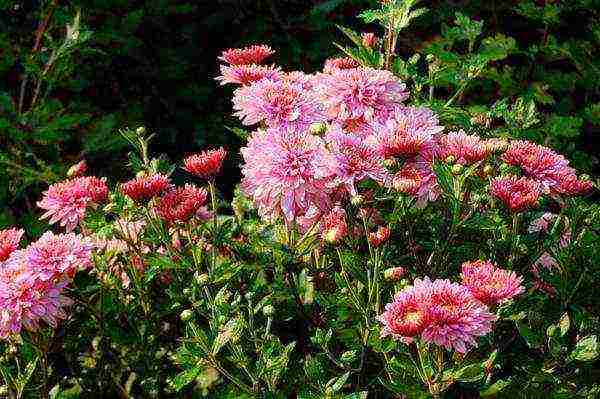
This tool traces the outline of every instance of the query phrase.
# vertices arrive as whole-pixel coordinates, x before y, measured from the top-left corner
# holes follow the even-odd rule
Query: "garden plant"
[[[39,238],[24,239],[24,230],[17,226],[0,231],[0,396],[12,398],[145,397],[286,398],[594,398],[600,395],[599,333],[600,217],[596,180],[573,167],[568,159],[553,148],[538,143],[540,117],[533,100],[524,96],[502,96],[489,103],[467,101],[464,94],[486,84],[486,76],[514,49],[515,41],[503,36],[482,37],[482,24],[458,12],[438,40],[407,55],[398,55],[398,41],[427,10],[416,0],[381,0],[359,15],[372,30],[359,33],[339,25],[346,42],[334,43],[340,54],[326,60],[319,72],[289,71],[276,63],[277,50],[263,43],[225,50],[220,54],[218,84],[231,88],[231,107],[241,126],[222,129],[243,142],[240,152],[213,145],[174,161],[152,150],[152,140],[162,133],[145,127],[121,128],[117,134],[130,148],[127,178],[101,177],[81,159],[45,190],[36,203],[39,218],[50,225]],[[225,161],[240,160],[241,178],[231,201],[218,189]]]

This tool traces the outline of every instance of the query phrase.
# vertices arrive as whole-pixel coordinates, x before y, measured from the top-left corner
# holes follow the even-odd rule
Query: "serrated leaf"
[[[484,390],[480,392],[480,396],[483,398],[494,397],[503,390],[511,384],[511,380],[509,379],[505,379],[507,380],[499,380]]]
[[[350,375],[350,372],[346,372],[345,374],[339,377],[335,377],[330,380],[329,381],[326,386],[330,392],[335,393],[341,390]]]

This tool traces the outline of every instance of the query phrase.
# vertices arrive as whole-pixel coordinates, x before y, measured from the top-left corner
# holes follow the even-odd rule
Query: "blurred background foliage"
[[[175,160],[202,148],[224,145],[231,151],[221,189],[230,196],[239,177],[236,158],[241,142],[227,129],[240,123],[231,117],[230,87],[222,88],[214,79],[218,74],[217,56],[224,49],[258,42],[271,45],[277,52],[275,61],[287,67],[317,72],[325,59],[340,53],[331,42],[348,42],[336,26],[340,24],[361,32],[373,30],[356,16],[376,0],[219,0],[212,1],[134,0],[16,1],[0,0],[0,181],[0,226],[19,223],[34,237],[43,226],[37,220],[36,200],[48,184],[63,179],[68,168],[85,157],[93,174],[122,180],[127,158],[126,144],[116,132],[119,128],[143,125],[157,134],[153,150]],[[474,29],[478,47],[497,52],[497,60],[487,64],[476,83],[469,86],[457,101],[476,116],[478,107],[491,107],[495,116],[520,115],[528,128],[518,134],[557,149],[570,158],[577,169],[598,175],[600,120],[600,2],[596,0],[533,1],[483,0],[421,1],[430,10],[413,22],[410,29],[401,35],[397,52],[408,57],[419,49],[435,55],[449,80],[438,85],[452,85],[460,71],[460,49],[447,45],[453,29],[460,33]]]

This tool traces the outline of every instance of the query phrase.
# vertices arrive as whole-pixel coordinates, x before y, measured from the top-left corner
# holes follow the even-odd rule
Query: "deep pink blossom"
[[[282,72],[280,68],[273,65],[235,65],[229,66],[225,65],[221,65],[220,69],[221,75],[215,79],[220,82],[221,85],[234,84],[245,86],[259,81],[263,79],[274,80],[279,80],[281,76]]]
[[[324,241],[333,244],[337,243],[345,237],[348,233],[348,229],[345,210],[339,206],[335,206],[324,216],[321,225],[321,235]]]
[[[121,187],[122,192],[131,199],[138,202],[151,200],[154,197],[158,196],[172,187],[169,177],[163,174],[157,173],[159,174],[145,175],[139,176],[123,184]]]
[[[546,191],[555,194],[573,195],[585,193],[592,188],[591,182],[578,179],[574,169],[569,166],[569,162],[561,155],[546,147],[526,141],[514,141],[510,145],[507,151],[503,154],[502,159],[509,164],[517,166],[521,168],[527,176],[540,182]]]
[[[19,248],[19,244],[22,237],[24,233],[23,229],[10,228],[12,229],[8,229],[0,230],[0,262],[2,262],[9,258],[10,255]]]
[[[522,284],[522,277],[520,277],[513,271],[501,269],[496,266],[489,261],[485,261],[477,260],[477,261],[462,263],[461,283],[467,287],[474,297],[489,306],[500,304],[517,296],[524,292]]]
[[[244,193],[252,198],[261,216],[272,219],[282,214],[289,222],[301,216],[318,216],[320,211],[330,210],[331,177],[332,173],[327,164],[328,152],[321,138],[306,134],[292,134],[272,129],[267,132],[259,130],[252,135],[246,147],[241,150],[244,161],[242,168],[243,179],[242,186]]]
[[[232,65],[240,65],[261,64],[266,59],[275,53],[268,45],[253,45],[242,48],[230,49],[223,51],[219,59],[220,60]]]
[[[367,47],[368,48],[373,48],[377,45],[378,41],[378,40],[377,36],[373,33],[369,32],[363,32],[361,36],[363,46]]]
[[[401,82],[389,71],[360,67],[361,68],[335,70],[328,74],[318,74],[318,87],[317,91],[326,108],[327,115],[343,124],[346,120],[362,118],[369,122],[378,118],[383,119],[393,112],[394,108],[408,98],[405,85]]]
[[[72,231],[80,222],[84,218],[87,207],[92,203],[99,203],[105,201],[108,195],[108,189],[104,180],[96,177],[79,177],[74,179],[68,180],[51,185],[43,194],[43,199],[36,204],[47,212],[42,215],[42,219],[49,218],[49,224],[58,223],[66,228],[67,231]]]
[[[512,176],[504,178],[498,178],[491,181],[490,188],[492,195],[502,200],[509,209],[513,212],[521,212],[537,206],[542,190],[540,183],[534,180],[525,177],[519,178]]]
[[[454,132],[441,136],[439,142],[439,155],[442,159],[446,159],[453,156],[455,164],[468,165],[484,160],[489,154],[488,149],[484,141],[480,139],[478,135],[469,135],[462,131]]]
[[[330,58],[326,60],[324,65],[323,72],[326,73],[332,73],[339,70],[351,69],[360,67],[360,65],[357,61],[352,58],[348,57],[342,57],[338,58]]]
[[[223,161],[227,154],[226,150],[222,147],[218,149],[203,151],[185,158],[183,168],[190,173],[202,178],[208,179],[221,172],[221,170]]]
[[[376,231],[369,233],[368,238],[369,242],[374,248],[378,248],[380,246],[390,238],[391,230],[386,226],[380,226]]]
[[[406,341],[418,337],[426,342],[464,353],[471,347],[477,346],[476,339],[489,333],[496,318],[483,303],[476,299],[466,287],[446,280],[431,280],[427,276],[423,279],[416,279],[413,285],[405,287],[401,292],[397,294],[392,302],[386,305],[384,313],[377,318],[383,325],[382,336],[389,336]]]
[[[156,212],[158,216],[170,224],[177,223],[184,223],[197,215],[203,220],[207,220],[210,214],[205,206],[208,196],[207,192],[204,188],[200,188],[191,184],[186,184],[185,186],[176,188],[168,192],[162,196],[156,205]]]
[[[266,79],[236,90],[233,100],[233,106],[235,113],[245,125],[253,125],[264,121],[268,127],[284,129],[290,131],[301,131],[308,128],[311,124],[324,121],[325,117],[321,105],[312,92],[304,89],[302,85],[284,81],[274,81]]]

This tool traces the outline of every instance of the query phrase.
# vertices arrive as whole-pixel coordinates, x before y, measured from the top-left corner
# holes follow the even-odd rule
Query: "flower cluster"
[[[64,295],[64,291],[76,272],[91,266],[91,254],[93,247],[90,241],[78,235],[72,233],[56,235],[48,231],[37,241],[31,244],[26,249],[14,251],[6,261],[0,263],[0,338],[5,338],[19,333],[23,328],[34,331],[39,328],[40,322],[44,322],[55,328],[59,320],[67,317],[64,308],[73,302]]]
[[[585,193],[591,189],[591,182],[578,179],[575,170],[569,166],[569,161],[549,148],[526,141],[514,141],[503,155],[502,158],[506,163],[520,167],[528,177],[540,183],[546,191],[554,194],[575,195]]]
[[[79,177],[51,185],[43,194],[42,200],[38,202],[38,206],[47,211],[42,215],[42,219],[48,218],[50,224],[58,223],[69,231],[73,231],[84,217],[88,206],[94,203],[100,203],[106,200],[108,195],[108,189],[104,180],[96,177]]]
[[[397,294],[392,302],[386,305],[384,313],[377,318],[383,325],[381,334],[408,342],[419,336],[425,343],[432,343],[447,349],[452,349],[464,354],[469,348],[477,345],[476,339],[489,333],[496,318],[489,310],[487,306],[474,297],[469,289],[462,285],[445,280],[431,280],[427,276],[423,279],[415,279],[414,284],[405,288]]]

